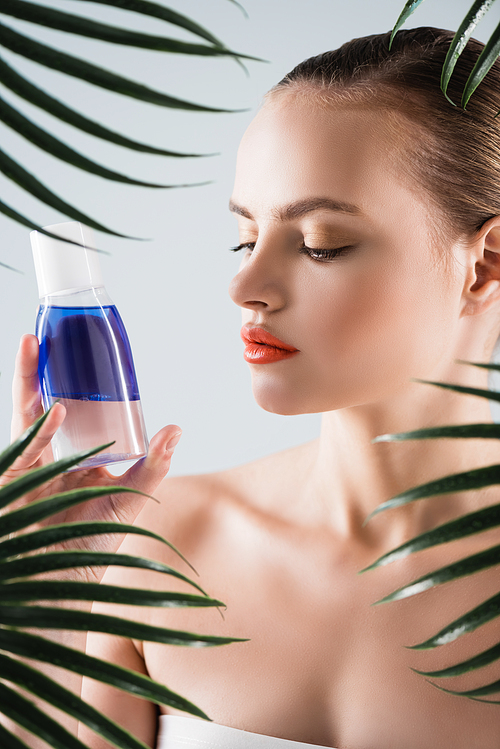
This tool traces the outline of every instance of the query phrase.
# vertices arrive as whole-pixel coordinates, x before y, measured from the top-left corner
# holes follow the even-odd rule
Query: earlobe
[[[473,252],[475,259],[473,271],[468,278],[464,292],[464,305],[461,313],[468,316],[482,314],[493,306],[500,305],[500,217],[495,217],[484,224],[473,245]]]

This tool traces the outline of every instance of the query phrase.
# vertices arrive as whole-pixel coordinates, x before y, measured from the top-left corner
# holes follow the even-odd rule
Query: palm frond
[[[226,48],[215,44],[208,45],[194,44],[170,38],[141,33],[105,24],[79,16],[42,6],[23,0],[2,0],[2,13],[32,23],[85,37],[127,46],[172,53],[206,56],[229,56],[250,59],[245,55],[233,52]]]
[[[468,42],[480,22],[492,7],[496,0],[476,0],[473,4],[462,21],[451,43],[443,65],[441,79],[441,89],[450,103],[456,105],[447,94],[449,83],[456,65]],[[465,84],[461,99],[461,106],[465,109],[472,95],[483,80],[500,54],[500,23],[487,42]],[[401,27],[417,8],[423,0],[408,0],[403,9],[392,31],[390,45]]]
[[[157,533],[137,527],[108,522],[79,522],[50,525],[33,530],[33,525],[77,504],[102,496],[127,492],[142,494],[125,487],[89,487],[55,494],[9,510],[10,505],[103,448],[97,448],[31,471],[0,488],[0,615],[0,712],[16,724],[46,742],[53,748],[88,749],[79,739],[10,685],[14,684],[85,724],[119,749],[140,749],[144,745],[129,733],[32,666],[22,662],[19,658],[41,663],[50,663],[80,675],[96,679],[141,698],[181,710],[202,718],[208,717],[203,711],[188,700],[148,677],[24,631],[24,629],[90,631],[178,646],[212,647],[237,642],[234,638],[206,635],[150,625],[109,614],[101,614],[68,608],[71,601],[99,601],[130,606],[177,607],[223,607],[223,602],[208,597],[200,585],[170,566],[154,560],[122,554],[75,550],[50,551],[51,545],[88,536],[132,533],[152,538],[179,552]],[[197,593],[133,588],[86,582],[38,578],[43,572],[99,565],[112,565],[156,571],[180,580],[195,589]],[[35,438],[46,418],[46,413],[0,456],[0,469],[5,473]],[[25,743],[0,724],[1,746],[24,749]],[[64,608],[52,605],[40,605],[40,602],[65,602]]]
[[[63,161],[89,173],[94,174],[108,180],[133,185],[154,188],[186,187],[188,185],[168,185],[152,183],[134,179],[105,167],[86,157],[32,122],[19,112],[0,96],[0,121],[40,149]]]
[[[120,8],[127,11],[159,19],[165,21],[170,24],[184,29],[205,40],[221,48],[225,46],[220,40],[203,27],[191,19],[177,12],[156,3],[145,0],[91,0],[94,4],[98,4],[110,6],[114,8]]]
[[[194,41],[186,41],[160,34],[144,33],[115,24],[102,23],[94,18],[91,10],[80,15],[25,0],[6,0],[2,4],[2,16],[32,23],[42,27],[111,44],[137,48],[165,54],[179,54],[232,59],[242,65],[242,60],[257,60],[257,58],[232,50],[208,30],[187,16],[149,0],[94,0],[98,4],[111,6],[116,10],[154,19],[160,24],[168,23],[172,29],[181,29],[194,35]],[[158,106],[197,112],[220,112],[240,111],[200,104],[169,95],[95,65],[89,60],[81,59],[26,36],[5,23],[0,23],[0,47],[38,64],[77,78],[100,88]],[[198,153],[180,153],[174,150],[146,145],[113,130],[79,113],[37,86],[0,59],[0,82],[17,95],[77,129],[125,148],[155,155],[178,157],[199,157]],[[183,184],[161,185],[127,176],[94,161],[44,130],[10,103],[0,101],[0,119],[37,147],[68,164],[111,181],[151,188],[188,186]],[[104,233],[120,237],[127,236],[102,224],[61,198],[8,154],[0,152],[0,171],[44,204],[55,209],[70,219],[80,221]],[[41,230],[40,225],[0,200],[0,214],[31,229]]]
[[[49,68],[57,70],[64,70],[64,73],[107,90],[160,106],[191,111],[205,112],[226,113],[234,110],[214,108],[198,104],[164,94],[81,59],[52,48],[14,30],[4,24],[0,24],[0,45],[21,56]]]
[[[378,604],[407,598],[418,594],[435,587],[498,565],[500,562],[500,545],[498,545],[460,560],[457,562],[444,566],[425,575],[394,591],[376,602]]]
[[[416,673],[426,676],[437,678],[450,678],[456,676],[462,675],[466,673],[488,665],[496,660],[500,659],[500,643],[477,655],[451,667],[432,671],[424,671],[416,669],[411,669]],[[424,649],[420,646],[414,646],[413,649]]]
[[[13,209],[2,201],[0,199],[0,213],[22,225],[32,230],[37,230],[46,235],[47,236],[57,239],[58,237],[45,229],[23,215]],[[21,271],[0,261],[0,265],[15,272],[22,273]],[[80,246],[82,245],[71,240],[66,240],[68,243]],[[106,252],[96,248],[92,248],[99,252]]]
[[[373,563],[362,571],[363,572],[400,560],[416,552],[468,537],[500,526],[500,503],[460,517],[456,520],[450,521],[415,537],[380,557]]]
[[[493,4],[495,0],[476,0],[464,18],[452,41],[443,65],[441,81],[441,89],[450,102],[454,104],[447,95],[447,88],[457,62],[473,33],[476,27]]]
[[[406,558],[411,554],[463,539],[500,526],[500,503],[461,516],[415,537],[380,557],[362,572],[370,570]],[[477,574],[500,564],[500,545],[495,545],[423,575],[380,599],[377,603],[386,603],[419,594],[446,583],[451,583],[463,577]],[[419,486],[402,493],[379,506],[371,515],[421,499],[436,498],[443,494],[487,487],[500,483],[500,465],[493,465],[448,476]],[[443,627],[436,633],[424,641],[409,647],[414,650],[430,649],[449,644],[465,634],[473,632],[500,617],[500,591]],[[498,424],[467,424],[418,430],[397,434],[388,434],[378,437],[375,442],[449,438],[500,439],[500,430]],[[421,675],[435,679],[448,678],[465,674],[484,667],[500,659],[500,643],[465,660],[442,669],[429,671],[414,670]],[[494,391],[460,386],[446,383],[420,381],[433,386],[494,401],[500,400],[500,394]],[[496,681],[471,690],[456,691],[443,690],[475,700],[500,691],[500,682]],[[469,363],[474,366],[498,371],[500,365]],[[432,681],[439,689],[444,689]]]
[[[19,631],[0,629],[0,648],[21,657],[55,665],[77,674],[95,679],[121,690],[158,704],[163,704],[203,718],[207,717],[204,712],[187,700],[145,675],[95,657],[36,635]]]
[[[242,4],[236,0],[228,0],[232,3],[238,7],[242,12],[244,16],[248,18],[248,15],[246,10]]]
[[[497,594],[482,603],[447,625],[430,638],[411,647],[410,649],[421,650],[431,649],[452,642],[462,635],[472,632],[500,615],[500,594]]]
[[[424,0],[407,0],[407,1],[396,22],[391,34],[389,46],[391,46],[394,38],[396,34],[406,21],[414,12],[417,8]]]
[[[84,132],[101,139],[134,151],[163,156],[186,158],[195,158],[213,155],[209,154],[182,153],[159,148],[140,143],[113,131],[79,113],[53,97],[20,75],[8,64],[0,58],[0,79],[3,85],[20,97],[64,122]]]
[[[386,510],[396,508],[421,499],[458,492],[485,488],[492,485],[500,484],[500,464],[495,464],[487,467],[451,475],[427,483],[405,491],[378,506],[368,517],[365,522],[369,521],[374,516]]]
[[[469,438],[472,439],[500,439],[500,424],[479,423],[477,424],[470,424],[436,427],[400,433],[380,435],[373,440],[374,443],[383,442],[393,442],[413,440],[438,439],[448,438],[459,439]]]
[[[223,603],[203,595],[198,595],[168,591],[158,591],[130,588],[122,588],[101,583],[45,580],[28,580],[19,582],[11,582],[1,587],[1,597],[2,603],[14,603],[30,601],[51,600],[99,601],[136,606],[175,607],[223,607]]]
[[[2,541],[0,548],[0,560],[8,559],[33,550],[45,548],[55,544],[74,539],[111,533],[117,533],[116,522],[97,521],[99,522],[75,522],[49,526],[44,529],[18,535]],[[4,524],[0,528],[1,535],[8,535],[24,528],[32,522],[22,510],[10,512],[1,519]],[[189,562],[174,545],[154,532],[131,525],[121,523],[120,528],[120,533],[135,534],[152,538],[168,546],[195,572]],[[50,499],[39,500],[38,508],[42,510],[36,515],[37,520],[42,520],[54,514],[54,506],[50,501],[57,495],[53,495]],[[86,500],[102,495],[94,490],[85,496],[75,495],[71,500],[58,506],[66,509]],[[123,493],[122,489],[113,488],[106,494]],[[70,491],[58,497],[72,495]],[[88,489],[80,489],[79,492],[88,492]],[[13,530],[5,532],[9,527]]]
[[[60,724],[40,710],[34,703],[22,696],[17,692],[0,681],[0,712],[24,728],[45,741],[54,749],[89,749],[83,743]]]
[[[36,625],[37,629],[84,631],[100,632],[126,638],[172,645],[205,647],[206,646],[219,646],[241,641],[234,638],[213,636],[176,630],[144,624],[115,616],[39,606],[20,606],[8,605],[0,608],[0,625],[7,627],[32,627]]]
[[[86,725],[93,730],[97,730],[102,737],[114,743],[119,742],[128,749],[146,749],[146,745],[137,739],[113,721],[107,718],[94,708],[64,687],[35,669],[13,658],[0,654],[0,671],[5,679],[29,691],[33,694],[65,712],[72,717]]]
[[[0,723],[0,739],[2,747],[6,749],[31,749],[25,743],[15,736],[10,732]]]
[[[452,695],[469,697],[471,699],[492,704],[499,704],[499,701],[489,700],[483,700],[477,699],[481,696],[487,695],[500,692],[500,680],[497,681],[476,689],[461,691],[446,689],[438,684],[434,684],[439,690]]]
[[[497,59],[500,54],[500,24],[499,24],[484,47],[465,85],[462,95],[462,108],[466,107],[473,93],[485,77]]]
[[[49,189],[34,176],[2,150],[0,148],[0,171],[9,179],[16,183],[23,189],[46,204],[63,213],[70,218],[88,225],[95,229],[111,235],[124,238],[126,235],[118,233],[106,227],[80,211],[59,197]]]
[[[123,554],[99,552],[76,551],[49,552],[40,556],[34,555],[3,561],[0,568],[0,582],[5,582],[23,577],[57,570],[83,568],[90,566],[117,566],[138,569],[150,570],[168,575],[187,583],[206,596],[205,591],[196,583],[173,568],[157,561]]]

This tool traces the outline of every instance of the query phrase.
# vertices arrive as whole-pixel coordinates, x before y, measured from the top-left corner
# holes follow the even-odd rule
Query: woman
[[[489,421],[488,402],[415,383],[412,378],[452,381],[484,388],[486,373],[456,360],[487,361],[500,331],[500,121],[493,118],[500,107],[500,66],[496,64],[465,112],[449,104],[438,89],[439,75],[452,34],[428,28],[399,32],[390,52],[387,34],[356,40],[299,66],[272,90],[241,143],[231,208],[239,221],[241,267],[229,291],[243,312],[242,336],[256,400],[266,410],[284,414],[324,412],[321,436],[311,443],[223,473],[163,480],[179,435],[178,427],[166,427],[152,440],[149,456],[125,475],[128,484],[156,494],[162,506],[135,498],[78,507],[68,519],[112,516],[153,528],[177,545],[200,572],[203,587],[228,605],[224,616],[208,610],[145,611],[143,621],[249,640],[225,647],[204,650],[167,648],[89,633],[87,651],[152,676],[200,705],[217,725],[173,715],[161,716],[158,749],[178,749],[185,746],[280,748],[314,745],[344,749],[428,749],[434,747],[497,749],[500,735],[500,710],[494,706],[460,699],[436,690],[409,667],[431,670],[468,657],[498,641],[496,622],[436,653],[413,653],[403,647],[421,641],[499,588],[495,571],[386,607],[369,605],[416,576],[483,546],[483,538],[439,548],[361,576],[356,574],[389,548],[450,518],[494,501],[495,491],[451,495],[381,515],[364,525],[365,517],[385,499],[419,482],[498,461],[498,446],[487,441],[372,444],[376,435],[442,424]],[[81,694],[152,747],[157,743],[157,708],[104,686],[85,680]],[[14,437],[40,413],[36,375],[37,341],[28,335],[22,340],[14,388]],[[29,455],[18,460],[17,472],[49,459],[49,441],[65,415],[62,406],[55,408]],[[173,561],[168,552],[139,537],[126,537],[120,551]],[[473,42],[460,61],[448,94],[455,100],[482,45]],[[103,468],[64,477],[81,485],[113,482]],[[136,570],[127,572],[127,585],[162,587],[164,582]],[[475,674],[448,682],[451,689],[474,686]],[[123,571],[111,567],[104,575],[105,582],[123,582]],[[106,745],[85,729],[78,735],[96,749]],[[112,549],[113,539],[94,541]],[[500,676],[493,664],[490,681]]]

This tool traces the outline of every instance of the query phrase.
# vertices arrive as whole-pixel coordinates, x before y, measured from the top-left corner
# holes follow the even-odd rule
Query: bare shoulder
[[[314,457],[314,443],[308,443],[224,471],[190,476],[166,477],[154,495],[158,502],[149,501],[136,520],[138,526],[150,529],[164,536],[189,556],[199,545],[203,545],[209,537],[219,536],[228,518],[237,516],[250,522],[261,514],[279,513],[284,496],[290,502],[290,493],[296,492]],[[128,543],[137,544],[137,539],[129,538]]]
[[[282,494],[283,489],[296,489],[302,478],[306,477],[315,455],[315,442],[310,442],[262,458],[248,463],[222,471],[198,475],[166,478],[162,484],[158,494],[168,502],[172,502],[188,511],[193,510],[197,512],[213,507],[220,503],[224,504],[229,503],[256,509],[260,507],[272,508],[275,504],[278,495]]]

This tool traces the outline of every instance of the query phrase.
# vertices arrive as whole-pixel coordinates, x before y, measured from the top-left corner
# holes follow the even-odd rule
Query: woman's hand
[[[39,498],[74,489],[92,486],[126,486],[151,495],[169,470],[172,454],[182,432],[178,426],[170,425],[159,431],[151,441],[148,455],[139,461],[120,477],[113,476],[103,467],[81,470],[65,473],[50,481],[18,502],[16,506],[21,506]],[[12,440],[16,439],[43,413],[38,376],[38,339],[33,335],[24,335],[21,340],[17,356],[13,385],[13,401]],[[108,495],[85,502],[48,519],[44,524],[84,521],[116,521],[129,524],[133,522],[148,499],[138,494],[127,493]],[[56,404],[38,433],[24,452],[0,479],[1,486],[31,470],[53,461],[50,440],[64,420],[66,411],[63,405]],[[121,541],[120,535],[112,534],[79,539],[71,543],[71,548],[115,552]]]

